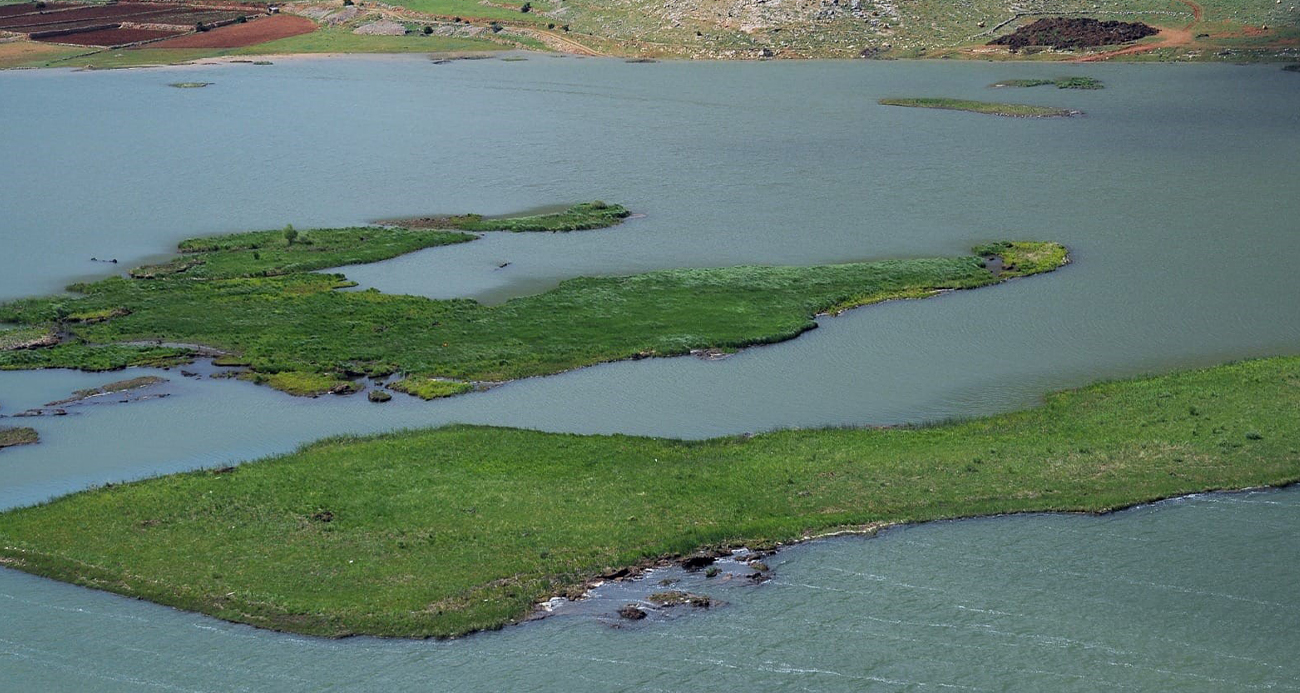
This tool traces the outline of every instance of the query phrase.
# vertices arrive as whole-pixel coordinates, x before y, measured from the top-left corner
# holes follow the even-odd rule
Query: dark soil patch
[[[1101,21],[1089,18],[1044,18],[1019,28],[1014,32],[991,41],[989,45],[1006,45],[1014,52],[1029,46],[1049,46],[1055,48],[1071,48],[1101,46],[1130,42],[1159,33],[1159,29],[1137,22]]]

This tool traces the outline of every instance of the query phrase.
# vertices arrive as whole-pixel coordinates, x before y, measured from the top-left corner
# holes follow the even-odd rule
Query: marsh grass
[[[34,327],[23,327],[8,329],[0,329],[0,352],[24,349],[37,345],[57,342],[57,337],[52,329],[44,326],[36,326]]]
[[[427,400],[449,397],[468,392],[472,390],[473,386],[467,383],[418,377],[412,377],[389,384],[390,389],[412,395]]]
[[[701,441],[569,434],[468,426],[323,440],[296,452],[229,469],[185,473],[77,493],[45,504],[0,514],[0,561],[13,568],[249,624],[316,635],[451,636],[520,620],[539,600],[569,592],[605,571],[711,547],[768,546],[842,528],[1029,511],[1102,511],[1189,492],[1293,483],[1300,471],[1300,357],[1246,362],[1152,378],[1106,383],[1051,395],[1036,409],[966,421],[913,428],[796,430]]]

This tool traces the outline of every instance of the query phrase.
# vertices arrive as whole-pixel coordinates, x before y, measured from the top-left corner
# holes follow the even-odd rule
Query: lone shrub
[[[283,234],[287,244],[292,246],[297,239],[299,234],[297,230],[290,224],[285,227]]]

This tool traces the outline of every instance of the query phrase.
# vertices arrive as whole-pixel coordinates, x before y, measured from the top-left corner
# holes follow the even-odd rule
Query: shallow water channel
[[[383,291],[498,301],[543,290],[571,276],[752,263],[802,264],[960,253],[987,239],[1032,238],[1067,243],[1075,263],[1053,274],[928,300],[887,303],[828,319],[799,339],[712,362],[689,358],[610,364],[430,404],[403,397],[380,407],[355,398],[296,399],[242,382],[187,378],[165,371],[167,399],[76,407],[70,416],[21,420],[41,431],[42,444],[0,452],[0,508],[30,503],[98,483],[250,459],[327,435],[464,421],[570,431],[698,437],[792,426],[892,423],[978,415],[1033,405],[1044,392],[1108,378],[1300,351],[1300,194],[1300,78],[1271,66],[1056,66],[929,63],[653,63],[547,57],[443,63],[416,57],[340,59],[134,71],[1,73],[0,299],[47,292],[161,255],[183,237],[248,229],[356,224],[391,216],[474,211],[495,214],[601,197],[646,215],[613,230],[568,234],[499,234],[344,272]],[[638,593],[629,586],[540,622],[451,642],[326,641],[273,634],[0,569],[0,679],[18,690],[693,690],[1231,690],[1299,688],[1300,491],[1195,497],[1103,517],[1024,516],[921,526],[797,547],[768,560],[776,577],[764,585],[688,578],[727,603],[703,613],[664,614],[618,629],[609,613]],[[1086,111],[1079,119],[1026,120],[876,106],[886,96],[946,96],[1055,105]],[[121,374],[0,373],[0,415],[125,377]],[[1104,79],[1103,91],[986,89],[1000,79],[1078,74]],[[166,84],[191,77],[214,83],[204,90],[172,90]]]

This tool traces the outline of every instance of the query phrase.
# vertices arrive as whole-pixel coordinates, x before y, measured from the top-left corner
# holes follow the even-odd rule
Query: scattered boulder
[[[711,597],[704,595],[699,595],[679,590],[670,590],[651,594],[647,599],[651,602],[662,607],[671,607],[681,605],[689,605],[696,608],[710,608],[714,603]]]
[[[641,620],[647,618],[647,613],[635,604],[628,604],[618,609],[617,613],[621,618],[629,620]]]
[[[681,566],[688,571],[697,571],[712,565],[716,561],[715,557],[705,554],[697,554],[687,557],[681,561]]]
[[[392,398],[391,394],[383,390],[371,390],[368,395],[369,401],[373,403],[381,403],[390,401]]]

